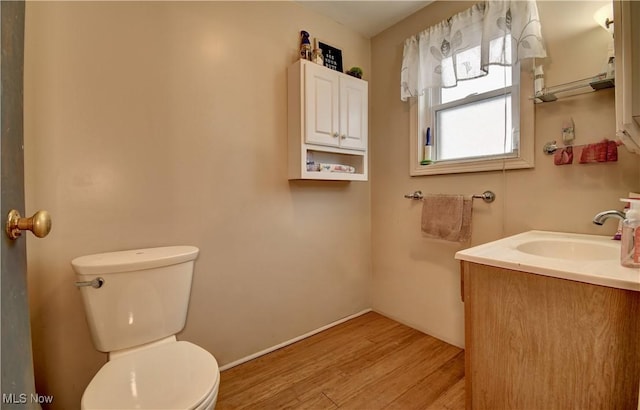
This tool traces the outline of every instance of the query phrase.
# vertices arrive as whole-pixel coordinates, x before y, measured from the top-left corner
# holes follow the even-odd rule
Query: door
[[[305,133],[305,143],[333,146],[339,146],[339,79],[337,74],[321,66],[311,63],[304,64],[305,76],[305,104],[304,111],[306,132]]]
[[[1,267],[0,290],[1,318],[0,327],[1,348],[0,352],[2,408],[23,408],[32,409],[41,408],[36,401],[31,346],[30,322],[26,280],[26,246],[24,237],[14,240],[9,239],[2,231],[1,237],[0,252]],[[25,3],[21,1],[0,1],[0,35],[2,51],[0,69],[1,84],[0,97],[0,157],[1,173],[0,186],[1,190],[0,205],[3,227],[10,209],[15,209],[24,214],[23,124],[23,102],[22,97],[24,41],[24,17]]]

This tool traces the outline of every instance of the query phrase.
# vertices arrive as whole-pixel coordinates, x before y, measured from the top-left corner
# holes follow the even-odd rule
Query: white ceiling
[[[379,33],[432,2],[433,1],[405,1],[401,0],[373,1],[364,0],[344,1],[329,1],[295,0],[300,4],[318,13],[326,16],[360,33],[366,37],[371,38]]]
[[[349,1],[331,0],[318,1],[314,0],[293,0],[305,7],[353,29],[368,38],[373,37],[398,22],[434,1],[434,0],[409,1],[399,0],[353,0]],[[566,7],[575,10],[576,15],[565,22],[567,26],[566,30],[576,33],[580,31],[581,26],[590,26],[593,20],[591,15],[603,4],[610,4],[610,0],[594,0],[585,2],[575,0],[566,2]],[[539,5],[540,9],[544,8],[545,3],[543,0]]]

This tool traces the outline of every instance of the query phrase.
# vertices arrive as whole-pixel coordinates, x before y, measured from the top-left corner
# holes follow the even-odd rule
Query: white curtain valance
[[[544,58],[546,54],[541,33],[541,27],[535,0],[525,0],[501,1],[497,0],[480,3],[405,40],[401,76],[401,99],[405,101],[412,96],[422,95],[426,89],[437,87],[447,88],[456,86],[458,81],[480,77],[488,74],[488,65],[512,65],[514,61],[511,55],[515,53],[516,61],[526,58]],[[512,53],[512,43],[518,52]]]

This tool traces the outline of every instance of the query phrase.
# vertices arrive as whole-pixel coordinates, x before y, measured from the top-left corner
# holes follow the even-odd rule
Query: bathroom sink
[[[628,290],[640,291],[640,269],[623,267],[620,263],[620,241],[615,241],[609,236],[581,234],[561,232],[538,231],[534,230],[518,234],[459,251],[455,254],[458,260],[529,273]]]
[[[552,239],[533,240],[516,245],[517,250],[528,254],[550,258],[574,260],[597,260],[618,259],[620,252],[619,243],[615,242],[610,243],[599,243],[576,240],[558,239]]]

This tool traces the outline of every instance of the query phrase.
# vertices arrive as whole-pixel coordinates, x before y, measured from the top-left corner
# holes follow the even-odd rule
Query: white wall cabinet
[[[363,180],[367,180],[368,146],[368,86],[367,82],[304,60],[300,60],[288,68],[288,103],[289,179]],[[306,170],[309,162],[328,164],[336,164],[356,168],[354,173],[320,171]]]

